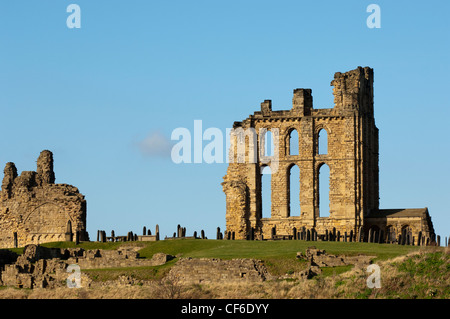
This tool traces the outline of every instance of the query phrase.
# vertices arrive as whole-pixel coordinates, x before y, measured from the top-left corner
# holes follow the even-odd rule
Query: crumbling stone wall
[[[0,248],[6,248],[22,246],[33,243],[42,243],[56,241],[75,241],[78,233],[78,240],[90,240],[86,231],[86,200],[76,187],[66,184],[55,184],[55,174],[53,170],[53,153],[47,150],[43,150],[37,159],[37,171],[24,171],[19,176],[14,163],[10,162],[5,165],[4,174],[0,196]]]
[[[263,261],[251,259],[234,259],[230,260],[202,258],[180,258],[177,262],[171,269],[168,276],[175,279],[180,283],[217,283],[224,282],[228,283],[233,282],[251,281],[254,282],[263,281],[271,278],[271,276],[264,265]]]
[[[355,230],[361,225],[363,216],[378,207],[378,134],[373,115],[373,69],[361,67],[346,73],[336,73],[334,79],[331,83],[334,87],[335,107],[330,109],[313,109],[311,89],[294,89],[292,110],[272,111],[271,100],[266,100],[261,105],[261,109],[242,122],[235,122],[234,129],[241,128],[245,130],[253,128],[258,135],[256,139],[257,143],[263,140],[259,133],[267,130],[278,131],[277,141],[279,146],[277,169],[273,169],[273,162],[267,163],[258,151],[257,163],[239,163],[237,140],[232,138],[232,147],[236,156],[230,164],[223,186],[227,199],[227,231],[234,232],[237,239],[246,239],[252,228],[265,238],[270,238],[272,230],[275,226],[277,234],[292,234],[292,228],[314,227],[319,234],[334,227],[338,228],[341,232]],[[330,167],[330,217],[322,217],[319,211],[319,169],[324,163]],[[265,165],[272,166],[271,185],[272,194],[271,199],[272,206],[270,218],[262,218],[261,209],[261,171]],[[299,182],[289,180],[289,171],[294,164],[300,168],[300,193],[301,212],[300,216],[290,216],[289,183]],[[328,154],[318,154],[318,135],[321,129],[326,130],[328,138]],[[290,155],[290,135],[293,130],[297,130],[299,137],[299,154]],[[250,151],[246,143],[246,154]]]
[[[88,250],[81,248],[48,248],[32,244],[25,246],[23,254],[15,258],[8,258],[8,262],[4,264],[0,264],[0,286],[12,286],[22,288],[50,288],[67,286],[66,280],[70,274],[67,271],[68,266],[74,264],[78,265],[81,271],[85,269],[150,266],[155,266],[164,264],[174,257],[163,253],[157,253],[150,259],[139,259],[139,253],[132,249],[124,248],[117,250],[104,250],[100,249]],[[83,280],[83,282],[88,282],[91,280]]]
[[[331,82],[334,96],[334,108],[314,109],[311,89],[295,89],[293,93],[292,109],[272,111],[272,101],[266,100],[261,103],[261,109],[242,121],[234,123],[230,138],[230,163],[222,184],[226,197],[226,239],[267,239],[294,234],[303,227],[318,234],[320,238],[333,229],[343,234],[352,232],[355,237],[362,231],[368,231],[373,223],[384,224],[382,230],[386,233],[386,221],[387,215],[379,210],[379,160],[378,129],[375,124],[373,101],[373,71],[370,67],[359,68],[343,73],[337,72]],[[324,164],[330,168],[329,191],[329,211],[320,213],[319,182],[319,171]],[[262,171],[267,165],[271,170],[271,206],[270,217],[262,217]],[[290,183],[300,183],[300,216],[291,215],[290,190]],[[264,154],[266,131],[272,131],[275,147],[275,154]],[[327,151],[324,155],[319,152],[319,134],[323,129],[327,134]],[[291,134],[295,129],[298,133],[298,154],[291,154]],[[300,181],[290,179],[290,170],[294,165],[298,166],[300,173]],[[434,231],[431,222],[416,231],[425,231],[429,237]],[[389,216],[390,221],[398,216]],[[423,217],[415,216],[416,220]]]

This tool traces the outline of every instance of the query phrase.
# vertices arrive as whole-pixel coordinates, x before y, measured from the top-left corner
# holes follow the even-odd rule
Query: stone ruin
[[[233,259],[229,260],[214,258],[180,258],[172,267],[169,273],[169,278],[175,278],[180,283],[188,284],[223,283],[244,282],[248,281],[253,282],[261,282],[273,278],[266,268],[263,261],[254,259]]]
[[[143,259],[139,258],[139,253],[132,247],[129,248],[123,247],[117,250],[107,250],[97,249],[87,250],[80,248],[48,248],[37,245],[32,244],[25,246],[23,255],[16,255],[10,251],[1,251],[0,258],[0,286],[10,286],[20,288],[47,288],[64,287],[68,284],[66,280],[70,274],[67,266],[75,264],[82,269],[114,268],[123,267],[154,266],[165,264],[169,260],[173,259],[173,256],[162,253],[154,254],[151,259]],[[83,280],[83,282],[89,282],[89,280]],[[3,255],[8,252],[8,255]]]
[[[86,228],[86,200],[76,187],[66,184],[55,184],[55,174],[53,170],[53,153],[47,150],[43,150],[37,159],[37,171],[24,171],[18,176],[16,165],[12,162],[6,163],[0,194],[0,248],[22,247],[28,244],[35,244],[59,241],[88,241],[89,237]]]
[[[374,119],[373,68],[359,67],[345,73],[336,72],[332,83],[335,104],[333,108],[313,109],[312,89],[294,89],[291,110],[272,110],[272,100],[261,102],[261,109],[243,121],[235,122],[230,135],[229,166],[222,184],[226,199],[226,239],[294,239],[299,231],[304,228],[311,234],[315,233],[320,240],[325,240],[326,234],[334,229],[342,236],[352,234],[348,241],[405,242],[416,245],[430,243],[435,240],[434,228],[427,208],[409,209],[379,209],[379,133]],[[263,178],[265,174],[270,175],[270,192],[271,204],[270,211],[263,211]],[[321,212],[319,182],[329,184],[329,209]],[[294,205],[291,201],[291,186],[294,182],[299,184],[299,193],[295,194],[300,203],[300,213],[296,215],[292,213]],[[319,177],[325,167],[329,167],[329,181],[323,181]],[[294,167],[299,170],[299,176],[291,174]]]
[[[321,267],[336,267],[350,265],[361,268],[365,267],[371,263],[372,259],[376,258],[376,256],[359,255],[357,256],[339,256],[326,253],[326,251],[322,249],[318,249],[314,246],[312,246],[307,248],[304,254],[302,252],[298,252],[296,257],[297,259],[306,260],[308,263],[307,269],[298,275],[300,277],[305,277],[309,279],[321,273]]]

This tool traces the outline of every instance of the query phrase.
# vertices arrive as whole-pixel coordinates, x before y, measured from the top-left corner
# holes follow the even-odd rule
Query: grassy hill
[[[237,258],[252,258],[264,260],[269,271],[273,274],[282,277],[305,269],[306,262],[295,258],[298,252],[305,252],[306,248],[314,246],[320,249],[325,249],[327,253],[339,255],[367,255],[374,256],[372,261],[380,266],[382,287],[378,289],[368,289],[366,282],[368,274],[364,269],[347,266],[323,268],[321,274],[309,280],[305,280],[292,277],[259,283],[196,285],[182,287],[173,282],[165,281],[165,276],[178,257],[162,266],[82,270],[92,281],[102,284],[96,288],[45,290],[19,291],[11,288],[0,290],[0,298],[5,297],[12,298],[11,293],[15,294],[22,298],[95,298],[274,298],[443,298],[450,299],[450,261],[448,250],[444,248],[407,246],[383,244],[328,242],[283,241],[236,241],[179,239],[154,242],[135,242],[113,243],[84,242],[76,246],[86,249],[116,249],[122,246],[133,246],[139,249],[141,258],[150,258],[156,253],[161,252],[179,257],[232,259]],[[48,247],[75,247],[73,243],[60,242],[43,244]],[[126,278],[129,282],[124,286],[117,287],[106,284],[112,280],[120,280]]]
[[[59,248],[74,247],[80,247],[86,249],[117,249],[122,246],[133,246],[142,247],[139,251],[140,256],[144,258],[150,258],[156,253],[161,252],[175,256],[179,255],[184,257],[203,258],[220,258],[224,259],[241,258],[271,259],[276,258],[282,259],[295,257],[297,252],[305,252],[307,247],[314,246],[320,249],[324,249],[331,254],[356,255],[360,254],[367,255],[376,256],[375,260],[384,260],[409,253],[420,249],[420,247],[385,244],[338,242],[328,242],[294,241],[290,240],[282,241],[238,241],[216,240],[182,239],[175,240],[163,240],[155,242],[110,242],[106,243],[92,242],[83,242],[76,246],[71,242],[59,242],[42,244],[42,246]]]
[[[420,248],[412,246],[407,246],[383,244],[378,244],[339,242],[321,242],[299,241],[285,240],[287,241],[240,241],[206,240],[181,239],[169,241],[169,240],[154,242],[147,245],[139,251],[140,255],[147,258],[151,257],[154,253],[161,252],[174,255],[182,254],[183,257],[207,258],[220,258],[224,259],[241,258],[271,259],[275,258],[282,259],[295,257],[297,252],[305,252],[307,247],[314,246],[320,249],[325,249],[328,253],[335,254],[356,255],[360,254],[373,255],[382,260],[406,254]]]

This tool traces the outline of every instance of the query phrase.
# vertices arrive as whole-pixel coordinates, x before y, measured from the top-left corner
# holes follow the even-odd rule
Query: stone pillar
[[[158,242],[160,239],[159,226],[157,223],[155,231],[156,239]]]
[[[364,239],[363,230],[362,226],[359,227],[358,238],[358,242],[363,242]]]
[[[293,107],[292,106],[292,111],[300,116],[309,115],[311,114],[312,104],[313,104],[312,89],[307,89],[299,88],[294,90],[293,95],[292,103]]]
[[[37,161],[37,173],[41,180],[43,184],[54,184],[55,182],[55,175],[53,169],[53,155],[51,151],[45,150],[40,153],[40,154]]]
[[[216,239],[219,240],[220,238],[220,227],[217,227],[216,235]]]
[[[70,219],[67,223],[65,235],[65,241],[71,242],[73,240],[72,225]]]
[[[13,238],[14,244],[13,242],[14,248],[18,248],[18,239],[17,232],[14,232],[13,234]]]
[[[5,165],[4,172],[4,176],[1,189],[5,193],[7,198],[11,198],[12,194],[12,189],[14,182],[15,178],[18,176],[17,171],[17,169],[14,163],[10,162],[9,162]]]

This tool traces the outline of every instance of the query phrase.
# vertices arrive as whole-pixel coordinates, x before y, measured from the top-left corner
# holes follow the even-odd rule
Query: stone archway
[[[35,208],[24,220],[24,227],[29,230],[29,234],[34,237],[33,243],[37,239],[38,243],[59,240],[63,239],[65,235],[67,227],[67,221],[70,219],[64,209],[59,206],[52,203],[45,203]]]

